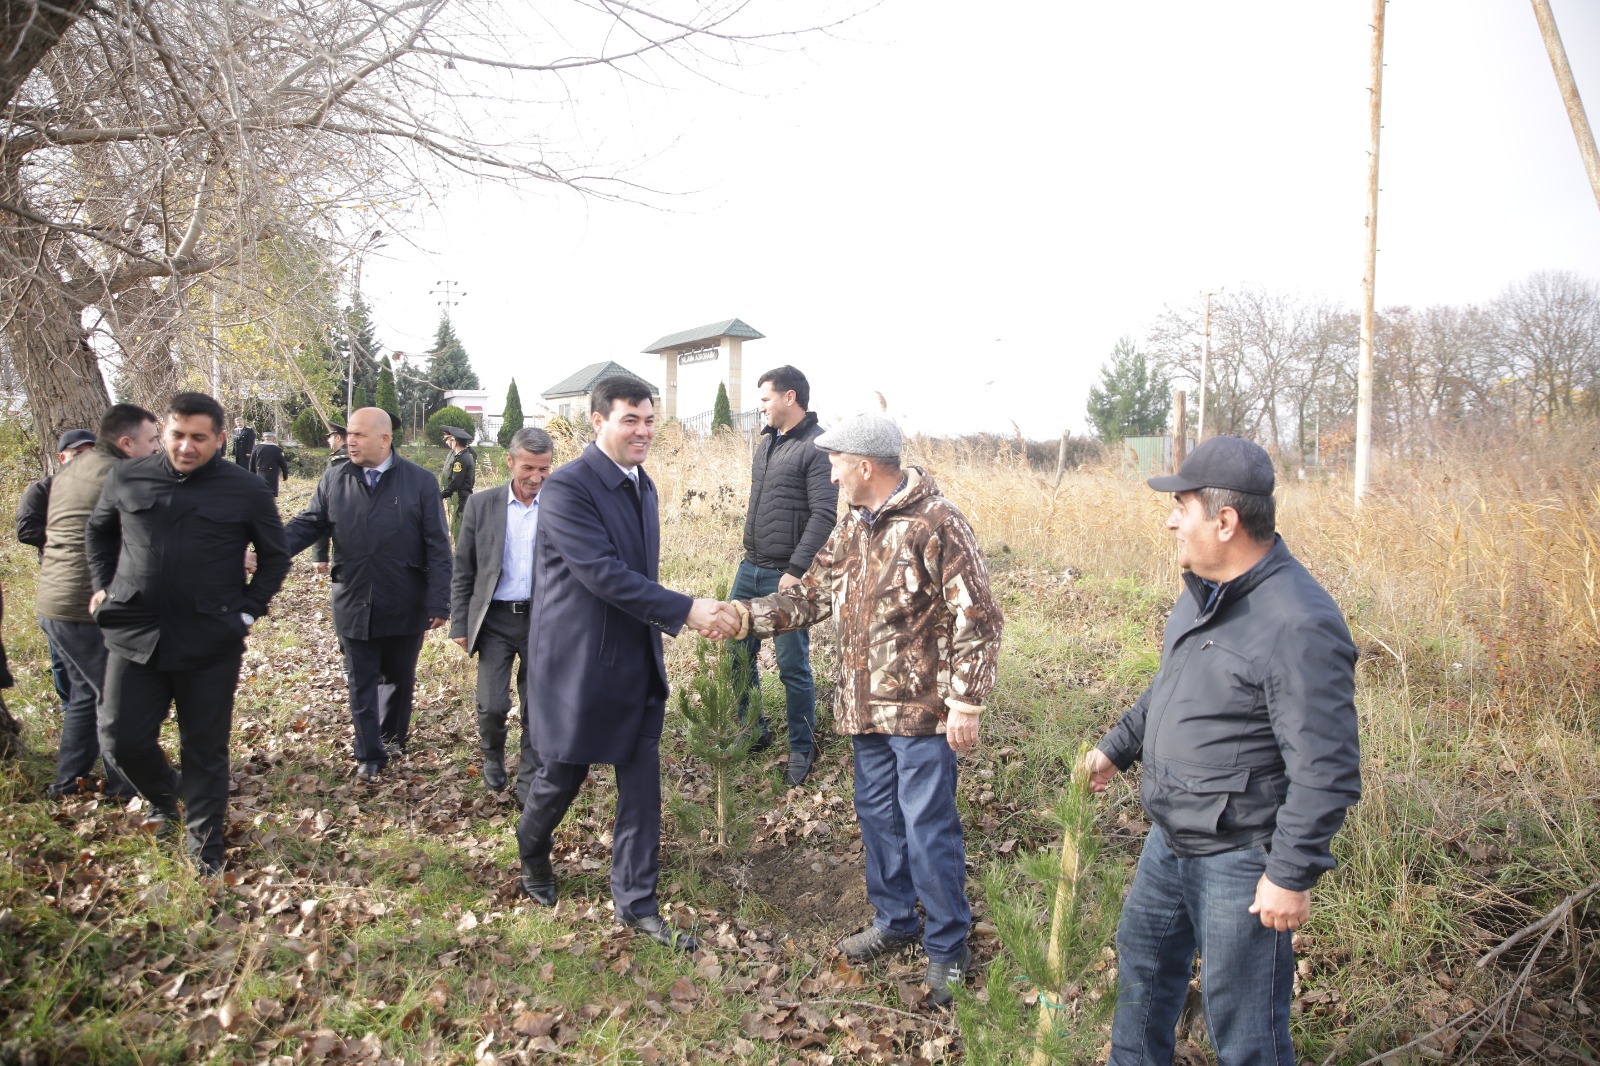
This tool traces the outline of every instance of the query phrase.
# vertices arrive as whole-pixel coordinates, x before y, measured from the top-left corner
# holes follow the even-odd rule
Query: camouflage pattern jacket
[[[740,636],[766,637],[834,619],[839,661],[835,711],[836,730],[842,734],[930,735],[943,733],[949,705],[977,712],[994,686],[1003,618],[990,592],[987,569],[970,526],[958,509],[941,495],[931,475],[911,466],[904,485],[870,521],[854,507],[835,528],[799,585],[739,605],[747,625]]]

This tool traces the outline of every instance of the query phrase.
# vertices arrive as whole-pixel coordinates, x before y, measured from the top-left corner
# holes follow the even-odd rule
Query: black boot
[[[503,791],[507,785],[507,773],[504,761],[503,751],[485,751],[483,755],[482,778],[486,786],[491,790],[496,792]]]

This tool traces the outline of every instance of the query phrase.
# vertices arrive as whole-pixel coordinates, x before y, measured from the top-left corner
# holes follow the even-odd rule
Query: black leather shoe
[[[522,860],[521,865],[521,883],[524,893],[535,902],[543,906],[552,907],[557,903],[557,883],[552,864],[547,860]]]
[[[772,737],[768,734],[764,734],[754,739],[747,750],[748,757],[756,757],[768,751],[772,745]]]
[[[177,839],[182,831],[181,816],[176,807],[162,808],[153,806],[147,814],[143,826],[147,831],[151,832],[158,841],[172,841]]]
[[[803,784],[807,778],[814,764],[815,756],[812,752],[803,753],[791,751],[785,773],[785,783],[787,787],[794,788]]]
[[[367,782],[376,782],[382,770],[382,764],[376,761],[365,761],[358,764],[358,778]]]
[[[619,919],[622,925],[647,936],[666,947],[691,955],[698,950],[698,940],[693,936],[670,927],[657,915],[638,917],[623,914]]]
[[[487,788],[496,792],[504,790],[507,786],[507,774],[502,753],[486,752],[483,755],[482,778]]]

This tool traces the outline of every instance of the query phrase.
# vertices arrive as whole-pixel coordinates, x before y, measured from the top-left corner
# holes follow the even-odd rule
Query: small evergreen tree
[[[689,751],[706,765],[710,778],[709,811],[683,800],[675,801],[673,809],[683,823],[703,825],[716,851],[724,851],[740,837],[748,816],[736,801],[735,777],[746,761],[755,734],[742,723],[738,709],[741,697],[748,690],[751,716],[761,713],[760,685],[751,684],[753,673],[747,650],[737,642],[724,654],[710,641],[699,637],[696,644],[696,671],[687,687],[678,689],[678,708],[686,726]]]
[[[714,405],[711,427],[714,434],[720,430],[733,431],[733,425],[731,409],[726,384],[719,382],[718,390]]]
[[[428,373],[431,389],[426,411],[431,415],[444,404],[444,393],[449,390],[482,388],[479,379],[472,367],[465,348],[454,332],[453,327],[447,315],[442,315],[436,334]]]
[[[1157,435],[1165,432],[1172,403],[1170,380],[1162,371],[1151,367],[1146,356],[1138,352],[1131,339],[1124,337],[1116,345],[1109,364],[1102,370],[1100,382],[1091,387],[1088,403],[1088,418],[1099,439],[1109,444],[1127,437]]]
[[[327,428],[326,424],[313,407],[305,407],[295,418],[291,425],[291,433],[298,444],[303,447],[322,447],[326,444]]]
[[[523,427],[524,416],[516,382],[513,378],[509,387],[504,409],[503,419],[498,435],[498,443],[503,448],[509,448],[512,436]]]

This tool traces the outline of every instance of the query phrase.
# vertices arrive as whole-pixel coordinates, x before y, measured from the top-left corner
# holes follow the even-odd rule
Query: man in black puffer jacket
[[[827,453],[812,444],[822,431],[815,414],[808,412],[809,384],[803,373],[786,364],[762,375],[758,382],[758,398],[766,424],[752,462],[752,485],[744,533],[745,556],[739,566],[730,599],[755,599],[798,583],[837,522],[838,490],[833,483]],[[785,687],[789,752],[785,783],[793,788],[804,782],[815,759],[815,697],[809,657],[809,632],[801,630],[773,638],[779,673]],[[772,743],[765,719],[758,719],[759,735],[751,750],[763,751]],[[742,642],[753,665],[761,644],[758,638]]]

